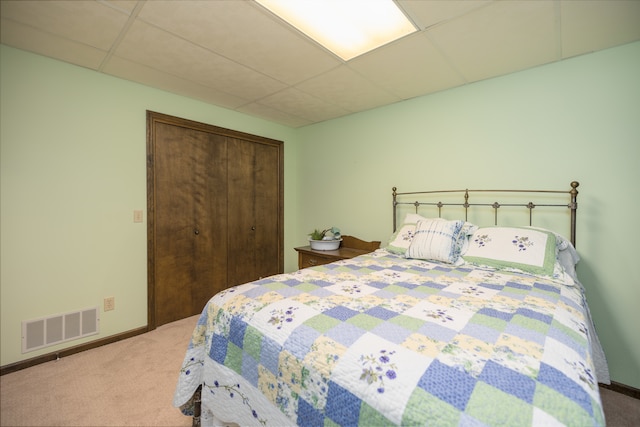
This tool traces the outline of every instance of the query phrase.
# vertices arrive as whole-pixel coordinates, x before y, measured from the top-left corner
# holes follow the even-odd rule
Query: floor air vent
[[[99,332],[99,308],[95,307],[78,311],[31,320],[22,322],[22,353],[28,352],[60,343],[96,334]]]

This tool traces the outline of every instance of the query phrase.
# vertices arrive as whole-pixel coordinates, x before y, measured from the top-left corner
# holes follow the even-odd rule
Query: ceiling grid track
[[[138,1],[123,28],[113,43],[106,56],[102,60],[98,69],[99,72],[103,72],[104,68],[108,63],[119,45],[124,38],[135,21],[139,13],[144,6],[147,0],[138,0]]]
[[[563,57],[562,46],[562,6],[560,0],[556,0],[554,3],[555,20],[556,42],[556,61],[560,61]]]

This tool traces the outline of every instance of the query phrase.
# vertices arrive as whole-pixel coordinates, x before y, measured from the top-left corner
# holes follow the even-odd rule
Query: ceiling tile
[[[139,16],[142,19],[190,41],[287,84],[294,84],[335,67],[341,63],[337,58],[289,26],[284,24],[267,11],[251,2],[240,1],[167,2],[155,1],[146,3]]]
[[[91,69],[98,70],[102,61],[106,57],[107,52],[101,50],[87,45],[42,32],[32,27],[11,21],[3,17],[0,24],[0,41],[4,44],[52,58]]]
[[[323,121],[351,113],[349,111],[294,88],[289,88],[259,100],[260,104],[271,107],[292,115],[301,117],[316,122]]]
[[[345,63],[297,30],[251,0],[24,0],[18,1],[0,0],[0,40],[3,44],[33,52],[178,94],[296,127],[340,116],[557,61],[573,56],[640,40],[640,0],[394,0],[421,30]]]
[[[341,107],[352,112],[367,110],[379,106],[389,104],[400,101],[399,97],[393,95],[370,82],[348,67],[344,65],[297,85],[297,88],[316,97]]]
[[[426,31],[429,37],[463,75],[469,81],[476,81],[491,77],[498,76],[554,61],[559,59],[559,47],[555,3],[550,1],[499,1],[475,10],[443,25],[438,25]]]
[[[143,22],[135,22],[131,27],[116,50],[115,55],[203,85],[221,91],[250,100],[262,97],[282,89],[285,85],[269,77],[184,40]]]
[[[401,98],[406,99],[460,85],[466,83],[461,75],[447,62],[445,58],[423,34],[418,33],[357,58],[349,62],[349,67],[355,70],[367,78]]]
[[[488,4],[493,0],[431,0],[427,1],[421,0],[398,0],[398,3],[420,28],[421,30],[457,17]]]
[[[314,123],[310,120],[304,119],[300,117],[285,113],[279,110],[255,102],[243,106],[237,109],[237,111],[269,120],[295,128]]]
[[[0,1],[1,13],[2,17],[37,28],[46,33],[66,39],[75,41],[106,51],[110,49],[128,20],[128,15],[96,1],[55,1]]]
[[[602,1],[572,1],[561,1],[562,33],[562,56],[565,58],[610,47],[640,39],[640,1],[616,1],[612,0]]]
[[[234,109],[248,102],[248,100],[187,80],[181,78],[113,55],[102,70],[107,74],[180,95],[189,97],[230,109]]]

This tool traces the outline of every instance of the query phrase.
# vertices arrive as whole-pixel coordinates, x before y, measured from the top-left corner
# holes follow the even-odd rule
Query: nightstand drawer
[[[343,240],[340,247],[336,250],[313,250],[310,246],[296,247],[295,249],[298,253],[298,268],[300,269],[327,264],[339,260],[348,259],[371,252],[377,249],[380,245],[379,241],[366,242],[351,236],[342,236]]]
[[[310,267],[327,264],[331,262],[335,261],[340,258],[332,257],[322,257],[315,254],[306,253],[300,252],[299,255],[299,269]]]

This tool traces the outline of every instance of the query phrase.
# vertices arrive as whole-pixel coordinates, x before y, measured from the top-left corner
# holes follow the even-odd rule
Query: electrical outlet
[[[115,297],[108,297],[104,299],[104,311],[110,311],[115,309]]]

